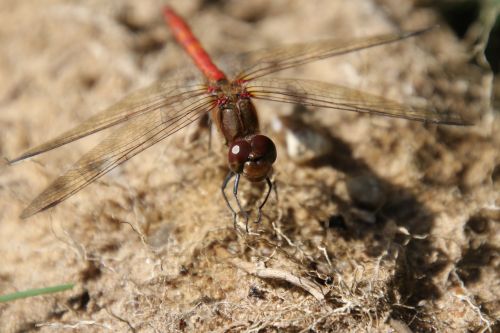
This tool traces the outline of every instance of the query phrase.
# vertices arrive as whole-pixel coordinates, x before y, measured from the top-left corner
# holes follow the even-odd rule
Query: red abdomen
[[[216,65],[212,61],[190,29],[183,19],[174,12],[170,7],[166,6],[164,9],[164,16],[167,23],[170,27],[176,39],[183,47],[193,60],[198,68],[199,68],[210,81],[218,81],[226,77],[224,73],[218,69]]]

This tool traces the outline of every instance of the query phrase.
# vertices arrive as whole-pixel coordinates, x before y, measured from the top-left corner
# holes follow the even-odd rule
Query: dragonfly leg
[[[212,145],[212,121],[210,116],[208,116],[207,119],[208,135],[209,133],[208,142],[208,150],[211,151]]]
[[[260,223],[262,214],[262,209],[266,203],[269,197],[273,187],[273,185],[269,177],[266,177],[266,182],[268,186],[268,190],[265,197],[263,201],[259,206],[258,211],[258,216],[256,221],[254,222],[256,223]]]
[[[236,224],[237,212],[233,209],[225,192],[225,190],[229,182],[233,177],[235,175],[234,173],[230,171],[227,175],[222,184],[221,189],[222,194],[226,204],[231,211],[233,215],[233,220],[234,226],[236,229]]]
[[[237,194],[238,190],[240,177],[241,176],[240,174],[236,174],[234,184],[233,190],[233,194],[237,203],[239,209],[242,214],[243,212],[243,214],[245,218],[245,226],[247,233],[249,232],[248,225],[248,223],[249,217],[247,212],[243,210]]]

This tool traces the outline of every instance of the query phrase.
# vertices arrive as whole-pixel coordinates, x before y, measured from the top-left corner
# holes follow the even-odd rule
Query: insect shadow
[[[312,168],[330,167],[341,172],[347,176],[346,185],[351,200],[347,200],[335,195],[331,195],[331,200],[337,205],[339,212],[326,223],[327,228],[335,229],[335,235],[346,240],[364,240],[366,245],[366,254],[372,257],[379,257],[387,248],[387,242],[397,247],[399,253],[393,282],[406,301],[405,304],[415,306],[423,299],[434,299],[440,296],[439,288],[431,281],[434,276],[443,270],[449,261],[445,253],[436,248],[427,236],[434,226],[436,216],[425,204],[414,195],[410,189],[392,183],[377,174],[364,159],[355,157],[352,148],[347,142],[332,134],[330,129],[318,124],[305,121],[300,108],[292,114],[288,120],[295,128],[320,134],[329,146],[328,151],[302,164]],[[387,234],[387,223],[393,223],[408,230],[409,235],[397,233]],[[428,258],[431,253],[437,253],[437,259],[431,262]],[[372,216],[369,222],[359,217]],[[424,237],[411,237],[414,235]]]

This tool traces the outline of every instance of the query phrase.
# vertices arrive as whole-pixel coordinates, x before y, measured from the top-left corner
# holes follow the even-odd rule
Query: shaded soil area
[[[209,135],[207,128],[194,124],[148,149],[54,208],[25,220],[18,217],[23,208],[54,179],[109,133],[99,133],[24,162],[0,168],[0,295],[27,289],[75,282],[70,291],[0,304],[0,332],[104,331],[161,332],[328,332],[355,331],[394,332],[498,332],[500,309],[500,122],[498,104],[500,85],[475,46],[480,35],[458,29],[445,10],[424,1],[367,0],[345,1],[199,1],[171,2],[178,12],[185,17],[204,46],[225,67],[241,52],[290,43],[341,37],[355,37],[440,25],[419,37],[290,69],[276,76],[309,79],[344,85],[415,106],[457,113],[474,122],[474,127],[444,126],[256,100],[263,132],[274,139],[279,153],[272,178],[275,186],[258,225],[251,222],[249,234],[239,222],[237,230],[219,191],[227,170],[227,149],[218,134]],[[173,80],[181,69],[192,66],[165,26],[161,14],[163,1],[5,1],[0,2],[0,156],[12,157],[59,134],[130,93],[157,80]],[[253,222],[266,189],[265,184],[241,181],[239,195]]]

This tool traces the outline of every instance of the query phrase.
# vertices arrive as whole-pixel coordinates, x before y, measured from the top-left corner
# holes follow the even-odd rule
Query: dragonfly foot
[[[248,212],[244,211],[241,212],[243,213],[245,220],[245,229],[248,234],[249,232],[249,226],[248,228],[249,220],[249,216]]]
[[[239,228],[238,227],[238,218],[239,214],[243,215],[244,219],[244,223],[246,232],[249,233],[249,226],[248,228],[249,220],[249,214],[245,211],[240,211],[240,213],[233,213],[233,224],[235,229]]]
[[[237,213],[233,213],[233,221],[234,229],[237,229]]]
[[[262,210],[260,207],[258,210],[257,219],[253,222],[256,224],[260,224],[261,222],[262,214]]]

